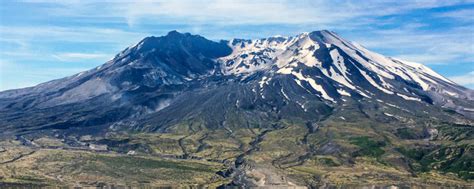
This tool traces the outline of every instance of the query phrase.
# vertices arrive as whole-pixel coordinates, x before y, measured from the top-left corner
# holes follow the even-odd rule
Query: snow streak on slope
[[[313,78],[303,76],[303,74],[296,72],[292,72],[293,75],[301,82],[301,81],[305,81],[309,83],[312,88],[321,93],[323,98],[327,100],[334,102],[334,99],[330,97],[326,91],[324,90],[322,86],[316,83],[314,79],[311,79]]]
[[[334,61],[333,64],[339,70],[342,75],[339,75],[339,73],[335,72],[334,69],[330,69],[331,73],[333,79],[338,82],[351,89],[355,89],[356,88],[352,83],[348,76],[348,72],[347,69],[343,63],[343,58],[342,58],[337,50],[331,50],[330,53],[332,60]],[[327,76],[328,75],[326,72],[322,72]]]
[[[443,93],[452,96],[459,96],[457,88],[453,90],[441,90],[447,85],[455,85],[455,84],[421,64],[390,58],[370,51],[358,44],[344,40],[331,31],[317,31],[309,33],[305,33],[292,37],[274,37],[256,40],[250,40],[234,39],[228,43],[233,50],[233,54],[218,59],[223,65],[223,74],[248,75],[261,71],[268,71],[275,74],[292,75],[296,77],[295,82],[304,88],[303,81],[309,83],[311,87],[320,93],[322,98],[331,101],[341,96],[350,96],[353,92],[367,98],[381,92],[388,95],[393,95],[406,100],[422,101],[414,91],[418,90],[425,91],[444,91]],[[325,79],[329,79],[339,96],[325,90],[328,86],[320,82]],[[302,70],[319,70],[322,75],[303,75]],[[260,83],[261,87],[269,82],[272,76],[268,74]],[[402,87],[406,83],[415,87]],[[367,84],[373,88],[366,88]]]

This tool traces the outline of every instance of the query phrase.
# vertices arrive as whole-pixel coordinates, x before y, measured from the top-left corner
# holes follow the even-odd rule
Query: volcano
[[[474,91],[453,82],[421,64],[385,56],[371,51],[359,44],[343,39],[334,32],[323,30],[286,37],[272,37],[254,40],[239,39],[212,41],[201,36],[171,31],[166,36],[145,38],[137,44],[127,48],[101,66],[68,77],[47,82],[31,87],[0,92],[0,134],[6,150],[23,149],[34,165],[42,165],[50,161],[50,153],[67,154],[78,151],[89,155],[69,155],[78,162],[65,163],[65,167],[56,172],[50,168],[35,173],[31,167],[25,169],[41,183],[67,184],[76,183],[78,177],[84,187],[99,183],[137,186],[143,179],[152,185],[167,184],[171,185],[192,184],[226,187],[238,186],[245,187],[268,186],[272,187],[327,186],[338,183],[356,186],[388,185],[393,184],[404,186],[437,184],[431,178],[447,184],[468,186],[473,178]],[[108,158],[120,165],[107,165],[132,168],[141,179],[126,174],[124,179],[109,172],[104,168],[91,171],[86,168],[86,158]],[[178,170],[197,174],[179,180],[155,176],[162,174],[174,175]],[[161,164],[174,166],[156,168],[154,163],[140,168],[142,161],[171,161]],[[99,175],[93,183],[91,175],[94,171]],[[49,175],[61,174],[64,178],[59,180]],[[200,171],[209,175],[197,180]],[[80,167],[77,172],[66,167]],[[4,173],[4,179],[15,175]],[[200,166],[189,163],[204,162]],[[10,163],[17,167],[18,160]]]

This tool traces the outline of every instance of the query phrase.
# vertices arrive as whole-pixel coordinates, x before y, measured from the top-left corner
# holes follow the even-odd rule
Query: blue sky
[[[327,1],[310,0],[306,1],[285,1],[281,0],[265,1],[220,1],[216,0],[134,1],[78,1],[74,0],[54,1],[15,1],[0,1],[0,90],[31,86],[47,81],[71,75],[75,73],[95,67],[110,59],[121,50],[136,43],[146,36],[161,36],[172,30],[199,34],[213,40],[237,38],[259,38],[277,35],[287,36],[317,30],[326,29],[334,31],[346,39],[357,42],[372,50],[385,55],[422,63],[460,84],[474,89],[474,0],[463,1],[451,0],[393,0],[343,1],[339,0]]]

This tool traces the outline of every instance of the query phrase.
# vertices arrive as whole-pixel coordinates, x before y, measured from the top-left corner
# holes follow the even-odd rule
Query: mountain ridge
[[[422,101],[429,104],[435,103],[471,117],[474,113],[469,111],[472,107],[461,107],[450,99],[450,96],[472,101],[474,92],[456,84],[441,76],[423,65],[385,57],[369,51],[361,46],[342,39],[336,33],[325,30],[312,32],[304,33],[291,37],[264,38],[256,40],[243,40],[235,39],[228,41],[213,42],[198,35],[171,31],[165,36],[144,38],[137,45],[127,48],[105,64],[94,69],[61,79],[41,84],[36,87],[18,90],[34,94],[36,90],[44,94],[44,90],[48,91],[48,85],[52,86],[49,92],[57,95],[43,95],[46,100],[37,103],[37,107],[47,107],[78,102],[106,94],[110,95],[112,99],[120,98],[121,94],[145,87],[154,90],[163,86],[176,85],[181,85],[193,80],[222,75],[244,81],[248,76],[253,77],[256,72],[262,72],[257,86],[262,93],[269,81],[276,75],[285,75],[291,79],[308,92],[317,95],[321,100],[334,103],[341,100],[343,96],[349,97],[353,95],[364,98],[377,98],[377,94],[384,95],[389,95],[409,101]],[[0,92],[0,97],[4,98],[19,92],[13,91]],[[14,106],[11,103],[2,107]]]
[[[222,186],[260,186],[261,182],[255,179],[255,175],[264,175],[263,180],[289,186],[293,184],[313,186],[325,183],[337,183],[340,176],[326,177],[303,167],[308,166],[328,174],[338,174],[351,167],[364,166],[360,171],[388,182],[389,177],[405,178],[412,184],[420,181],[406,175],[447,174],[440,177],[453,183],[464,182],[456,179],[472,179],[472,167],[466,166],[472,159],[472,135],[474,123],[474,92],[452,82],[423,65],[383,56],[342,38],[332,31],[323,30],[305,33],[290,37],[272,37],[253,40],[237,39],[215,42],[198,35],[173,31],[162,37],[148,37],[118,53],[113,59],[93,69],[28,88],[0,92],[0,126],[6,131],[0,134],[0,139],[13,141],[29,148],[51,149],[50,144],[36,145],[35,141],[55,141],[66,149],[94,151],[100,149],[111,154],[126,155],[133,152],[146,156],[221,163],[223,168],[215,176],[227,182]],[[349,178],[362,178],[372,182],[369,177],[354,175]],[[455,173],[460,178],[450,178],[449,173]],[[462,165],[454,168],[444,162]],[[279,182],[274,178],[285,178]],[[352,184],[356,181],[345,181]]]

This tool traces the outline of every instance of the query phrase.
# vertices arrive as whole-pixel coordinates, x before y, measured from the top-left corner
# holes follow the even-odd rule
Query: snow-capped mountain
[[[146,128],[151,122],[155,123],[151,130],[165,129],[186,119],[201,119],[210,127],[221,127],[226,121],[225,112],[231,111],[243,113],[242,118],[255,119],[262,123],[271,119],[265,112],[275,112],[277,117],[293,116],[314,119],[327,115],[320,112],[342,107],[349,103],[380,103],[413,113],[447,109],[463,115],[459,118],[464,122],[474,119],[474,92],[456,84],[423,65],[381,55],[370,51],[360,45],[343,39],[333,32],[324,30],[301,34],[293,37],[273,37],[255,40],[234,39],[229,41],[214,42],[197,35],[185,34],[174,31],[163,37],[147,37],[137,44],[125,49],[108,62],[94,69],[65,78],[52,81],[28,88],[0,92],[0,126],[11,128],[11,132],[28,132],[32,130],[78,128],[85,126],[92,126],[102,130],[113,129],[124,126],[136,129]],[[263,115],[263,117],[252,117],[248,111]]]
[[[308,83],[322,99],[331,102],[341,100],[341,96],[359,95],[369,99],[380,95],[412,101],[423,102],[453,108],[471,117],[473,116],[472,109],[456,105],[451,98],[460,98],[470,101],[474,99],[473,91],[461,87],[425,66],[421,64],[384,56],[370,51],[358,44],[343,39],[333,32],[325,30],[308,33],[304,33],[293,37],[273,37],[255,40],[234,39],[228,43],[233,49],[232,54],[218,59],[224,64],[223,73],[229,75],[241,75],[245,77],[260,71],[267,73],[260,81],[260,89],[271,80],[273,76],[281,74],[293,77],[295,82],[303,88],[302,83]]]
[[[357,82],[363,81],[379,91],[387,94],[396,95],[407,100],[421,101],[424,97],[419,97],[414,90],[428,91],[473,100],[473,93],[459,86],[425,66],[421,64],[388,57],[372,52],[358,44],[344,40],[332,32],[324,30],[310,33],[305,33],[292,37],[274,37],[256,40],[244,40],[234,39],[227,44],[233,48],[233,54],[218,59],[225,64],[224,74],[233,75],[250,75],[258,71],[267,71],[272,74],[286,74],[293,75],[297,82],[308,81],[314,89],[320,92],[324,99],[334,101],[332,97],[315,82],[313,76],[305,76],[297,70],[318,70],[323,74],[319,76],[336,83],[332,86],[342,95],[350,96],[349,91],[370,98],[371,92],[361,86]],[[401,87],[399,82],[411,84],[412,88]],[[266,77],[264,82],[268,82],[272,78]]]

